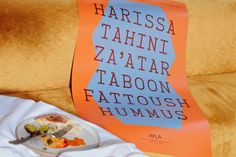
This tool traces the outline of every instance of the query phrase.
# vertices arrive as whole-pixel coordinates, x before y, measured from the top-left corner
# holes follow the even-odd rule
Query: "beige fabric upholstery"
[[[232,72],[236,72],[236,46],[235,42],[236,38],[236,31],[235,27],[236,23],[236,6],[236,0],[178,0],[184,2],[185,2],[189,11],[189,26],[187,48],[187,67],[186,71],[188,76],[197,75],[216,74],[221,73]]]
[[[69,85],[71,68],[77,29],[77,13],[75,0],[0,0],[0,57],[0,92],[23,91],[68,87]],[[236,0],[230,0],[226,1],[222,0],[199,0],[195,1],[191,0],[180,0],[186,3],[189,10],[189,28],[187,54],[187,68],[186,66],[187,75],[199,75],[232,72],[236,72],[236,55],[235,51],[236,47],[234,43],[236,39],[236,29],[233,28],[236,24]]]
[[[0,0],[0,7],[0,93],[7,93],[11,95],[38,100],[43,100],[53,104],[71,113],[75,113],[75,111],[71,97],[69,87],[71,68],[77,30],[77,12],[75,0]],[[186,70],[189,77],[188,79],[191,91],[199,105],[205,113],[210,123],[212,133],[213,145],[212,145],[214,157],[232,157],[236,156],[235,148],[236,146],[236,59],[236,31],[235,27],[236,23],[236,0],[195,0],[178,0],[185,2],[189,10],[189,27]],[[227,74],[214,75],[220,73],[231,73]]]
[[[75,45],[77,29],[77,13],[75,1],[69,0],[19,0],[0,0],[0,68],[1,66],[0,75],[0,91],[4,92],[5,91],[9,92],[14,91],[27,91],[44,89],[67,87],[69,86],[70,75],[73,55]]]

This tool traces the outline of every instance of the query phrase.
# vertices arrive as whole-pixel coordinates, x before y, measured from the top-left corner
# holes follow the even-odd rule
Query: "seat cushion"
[[[236,156],[236,152],[234,151],[236,146],[236,89],[236,73],[229,73],[227,74],[201,76],[189,77],[188,80],[189,87],[193,96],[204,113],[209,121],[211,129],[212,141],[212,148],[214,157],[231,157]],[[37,91],[18,93],[12,93],[6,95],[18,96],[24,98],[28,98],[33,99],[37,101],[41,100],[52,104],[75,115],[75,110],[71,96],[70,89],[68,88],[58,89],[41,91]],[[165,156],[158,154],[149,154],[150,156],[157,157]]]

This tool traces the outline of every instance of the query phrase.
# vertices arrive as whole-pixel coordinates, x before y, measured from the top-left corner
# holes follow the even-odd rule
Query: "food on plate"
[[[68,125],[72,125],[73,127],[68,133],[68,134],[72,134],[80,132],[82,128],[79,125],[75,124],[77,125],[72,124],[75,122],[71,119],[70,119],[67,117],[63,115],[57,114],[50,114],[46,115],[40,116],[36,118],[35,117],[35,121],[41,126],[46,125],[50,127],[48,131],[48,133],[53,133],[58,130],[63,128],[64,127]]]
[[[48,132],[46,131],[48,131],[50,127],[47,125],[42,125],[38,130],[38,131],[40,134],[44,134]]]
[[[36,120],[31,124],[26,124],[24,127],[26,131],[30,134],[30,136],[42,135],[40,138],[41,142],[43,143],[45,147],[52,148],[64,148],[68,146],[76,147],[77,146],[84,145],[86,144],[84,140],[73,135],[78,135],[78,134],[81,130],[82,129],[80,125],[76,124],[75,121],[74,121],[63,115],[57,114],[50,114],[46,115],[40,116],[34,119]],[[67,136],[68,134],[70,136],[62,137],[54,137],[56,136],[52,135],[61,129],[67,126],[68,125],[69,125],[73,126],[71,130],[67,132]]]
[[[26,124],[24,127],[26,131],[31,135],[29,136],[33,136],[37,134],[38,130],[36,126],[32,124]]]
[[[70,140],[64,137],[61,137],[57,138],[53,136],[47,135],[41,137],[41,141],[43,142],[44,146],[51,148],[64,148],[70,146],[75,146],[73,147],[78,146],[84,145],[86,144],[84,140],[80,138],[75,137],[73,140]]]
[[[80,138],[75,137],[73,140],[67,140],[68,147],[69,146],[76,146],[85,145],[86,144],[84,140]]]
[[[43,136],[42,135],[41,140],[46,147],[53,148],[65,148],[67,146],[66,139],[64,138],[57,138],[52,136],[46,135],[47,136]]]
[[[24,127],[26,131],[31,135],[29,136],[41,135],[47,133],[54,133],[55,131],[55,129],[54,128],[47,125],[43,125],[39,127],[35,126],[37,125],[31,124],[26,124]]]
[[[71,120],[65,116],[64,115],[54,114],[50,114],[46,115],[40,116],[35,119],[38,124],[42,126],[44,125],[49,126],[50,126],[56,130],[57,130],[61,129],[67,125],[69,125],[71,122]],[[53,130],[48,130],[51,131]]]
[[[51,122],[56,123],[60,123],[64,124],[64,125],[69,123],[70,119],[63,115],[55,114],[47,114],[49,115],[44,115],[36,118],[36,121],[43,123],[48,123],[50,122],[53,123]]]

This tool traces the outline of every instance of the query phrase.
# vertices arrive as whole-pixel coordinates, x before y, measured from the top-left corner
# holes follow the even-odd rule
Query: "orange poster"
[[[161,153],[172,156],[183,157],[211,157],[211,146],[209,125],[204,115],[192,97],[189,91],[186,80],[185,71],[185,57],[188,17],[186,8],[184,4],[170,1],[152,0],[77,0],[78,8],[78,18],[79,22],[77,43],[74,58],[72,80],[72,93],[78,116],[97,124],[111,132],[126,141],[134,143],[137,147],[146,152]]]

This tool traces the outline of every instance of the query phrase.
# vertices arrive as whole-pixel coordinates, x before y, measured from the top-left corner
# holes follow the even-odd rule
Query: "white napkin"
[[[48,104],[43,102],[36,102],[32,100],[20,99],[20,98],[4,96],[0,96],[0,157],[39,157],[39,155],[34,152],[23,145],[12,145],[7,142],[16,138],[15,133],[15,129],[18,124],[22,121],[31,117],[44,114],[51,113],[60,113],[66,115],[72,115],[59,109],[54,106]],[[117,137],[98,126],[85,121],[75,116],[73,117],[87,124],[94,128],[98,133],[101,140],[100,147],[94,149],[82,151],[67,152],[63,153],[60,157],[147,157],[141,151],[136,148],[134,144],[126,143]]]

